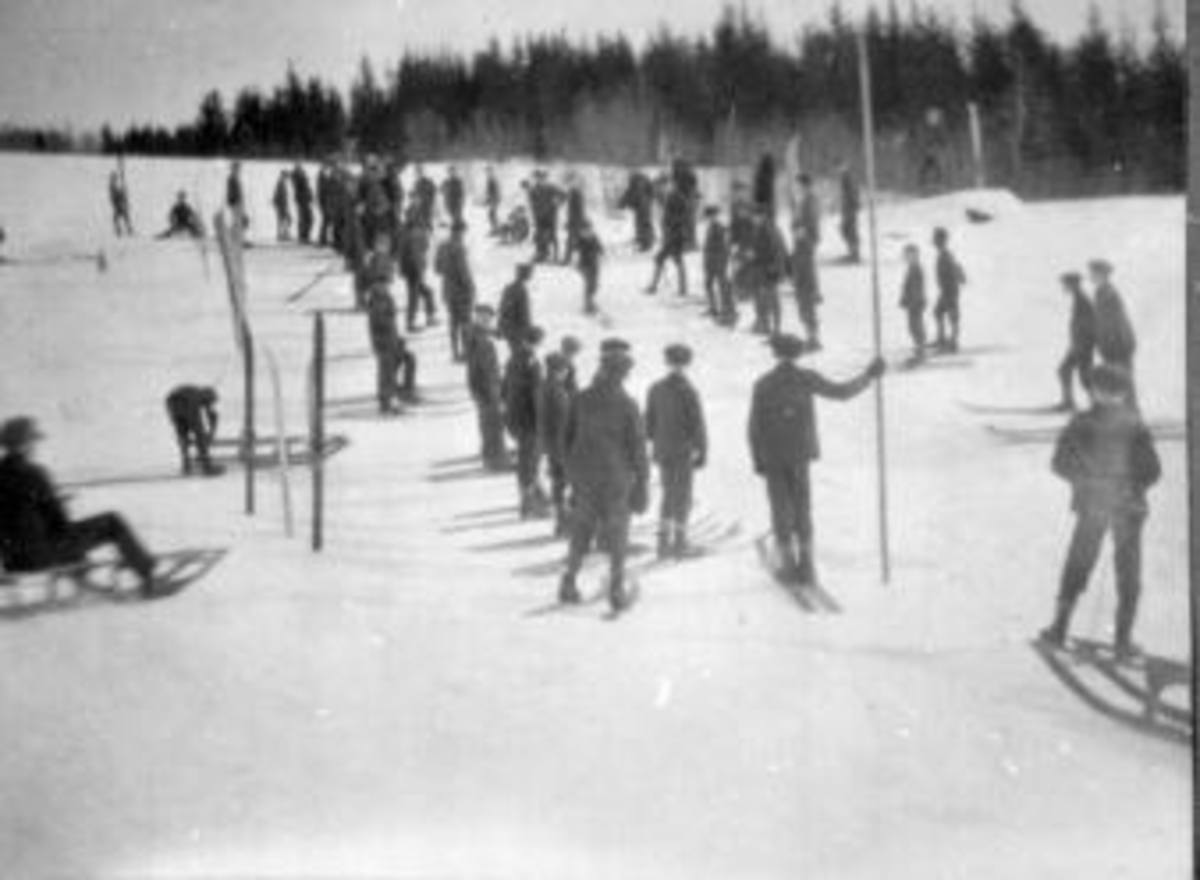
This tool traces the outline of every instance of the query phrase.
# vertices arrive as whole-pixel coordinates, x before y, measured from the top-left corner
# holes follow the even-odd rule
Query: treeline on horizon
[[[215,90],[204,96],[194,122],[175,127],[135,126],[119,133],[106,126],[97,139],[102,152],[151,155],[319,158],[344,151],[398,155],[413,160],[523,157],[627,165],[657,163],[676,150],[699,164],[746,165],[767,149],[779,154],[793,133],[801,136],[803,162],[821,175],[843,158],[861,166],[860,92],[856,29],[835,3],[822,25],[807,27],[785,42],[759,19],[729,6],[706,38],[683,37],[663,28],[637,50],[621,35],[574,42],[561,35],[527,37],[506,49],[495,43],[472,56],[407,54],[381,76],[365,58],[345,96],[333,86],[289,68],[283,83],[269,91],[247,86],[229,102]],[[866,17],[865,38],[872,67],[880,186],[915,189],[919,164],[933,153],[945,172],[947,186],[974,183],[967,105],[977,105],[982,123],[987,184],[1011,187],[1027,195],[1181,190],[1186,183],[1186,52],[1161,15],[1154,18],[1147,47],[1139,48],[1130,37],[1114,38],[1094,11],[1083,34],[1069,47],[1054,43],[1016,2],[1003,27],[977,18],[965,32],[932,10],[914,6],[902,16],[895,3]]]

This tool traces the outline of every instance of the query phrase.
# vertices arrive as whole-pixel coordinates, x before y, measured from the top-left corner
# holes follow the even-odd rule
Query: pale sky
[[[370,57],[381,71],[393,65],[405,48],[434,46],[473,51],[495,35],[505,44],[522,33],[566,30],[569,34],[624,33],[636,42],[665,22],[680,32],[708,32],[727,0],[0,0],[0,124],[69,124],[86,129],[109,121],[120,127],[137,120],[172,125],[194,118],[203,93],[215,87],[229,99],[238,88],[252,84],[265,89],[280,83],[290,59],[302,75],[314,74],[343,88],[350,80],[362,55]],[[1023,0],[1024,9],[1058,41],[1072,41],[1083,29],[1091,5],[1111,28],[1131,27],[1144,39],[1156,7],[1163,6],[1174,29],[1182,36],[1185,0]],[[747,9],[761,11],[781,42],[805,24],[824,20],[830,0],[746,0]],[[975,12],[1002,23],[1008,17],[1009,0],[927,0],[921,5],[949,14],[964,27]],[[841,0],[842,8],[851,18],[862,15],[872,0]],[[903,12],[909,0],[897,0]]]

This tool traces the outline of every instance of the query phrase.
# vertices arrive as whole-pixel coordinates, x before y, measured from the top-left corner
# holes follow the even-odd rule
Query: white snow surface
[[[35,414],[50,435],[40,457],[74,494],[74,513],[120,509],[156,550],[228,548],[225,561],[179,596],[149,604],[97,604],[0,622],[0,847],[5,877],[794,878],[1183,878],[1191,875],[1189,750],[1116,723],[1087,706],[1050,674],[1027,642],[1048,621],[1071,525],[1067,488],[1049,473],[1050,444],[1001,444],[984,423],[1054,423],[969,412],[960,403],[1052,404],[1068,316],[1056,276],[1100,254],[1110,259],[1140,335],[1139,389],[1147,418],[1181,421],[1184,413],[1184,210],[1182,197],[1023,204],[1006,193],[964,194],[883,207],[879,215],[885,348],[902,353],[907,337],[898,302],[903,241],[928,242],[933,225],[947,225],[966,274],[964,335],[971,366],[892,375],[885,380],[893,580],[881,584],[877,548],[873,396],[819,408],[824,456],[814,469],[819,571],[844,614],[804,614],[763,574],[749,542],[768,527],[766,491],[750,469],[744,432],[751,383],[772,361],[755,336],[716,328],[701,316],[699,258],[689,257],[693,296],[679,301],[668,276],[657,297],[643,296],[650,261],[630,253],[628,217],[599,215],[608,250],[600,298],[611,328],[581,315],[581,281],[572,269],[540,268],[533,283],[535,315],[553,340],[572,332],[585,342],[581,377],[590,375],[600,339],[620,333],[635,345],[634,395],[660,375],[664,344],[690,342],[713,441],[709,464],[697,479],[698,519],[742,525],[741,537],[710,558],[643,576],[641,602],[617,623],[602,622],[603,609],[528,617],[554,595],[556,580],[515,571],[562,555],[561,544],[525,544],[550,526],[479,513],[516,502],[512,476],[460,478],[449,462],[477,451],[475,421],[441,327],[412,338],[430,405],[385,422],[373,416],[373,370],[362,316],[330,316],[330,430],[350,443],[328,462],[328,545],[319,556],[307,550],[307,472],[294,472],[300,535],[285,538],[275,474],[260,476],[258,516],[243,516],[241,471],[208,481],[167,479],[178,465],[161,400],[175,382],[215,383],[221,393],[224,436],[236,436],[243,397],[219,255],[184,241],[154,242],[176,189],[191,191],[209,214],[221,200],[224,162],[129,161],[137,239],[113,239],[104,185],[111,163],[93,159],[0,155],[0,215],[13,265],[0,266],[0,415]],[[303,434],[311,309],[349,305],[349,278],[336,271],[294,304],[285,299],[332,262],[328,252],[270,245],[269,195],[279,164],[246,163],[257,247],[247,253],[253,329],[282,362],[289,431]],[[1145,593],[1136,635],[1149,651],[1189,663],[1186,557],[1189,528],[1184,443],[1160,442],[1165,472],[1145,534]],[[812,362],[834,376],[849,376],[871,357],[871,270],[823,265],[825,351]],[[469,240],[482,297],[495,300],[519,255],[488,241],[481,207],[471,206]],[[1108,640],[1115,600],[1108,550],[1074,621],[1078,633]],[[831,262],[841,252],[832,215],[820,253]],[[260,432],[271,428],[265,370],[258,402]],[[971,225],[962,209],[980,204],[994,220]],[[105,251],[109,270],[66,256]],[[785,326],[796,327],[795,304],[785,295]],[[635,525],[639,541],[653,533],[650,515]]]

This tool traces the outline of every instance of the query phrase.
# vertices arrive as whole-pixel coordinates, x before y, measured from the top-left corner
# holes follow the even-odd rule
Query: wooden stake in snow
[[[245,497],[246,513],[252,515],[255,511],[255,455],[256,451],[255,428],[255,371],[254,344],[246,309],[245,279],[240,228],[235,230],[230,227],[223,213],[218,211],[213,220],[222,256],[230,298],[233,319],[235,343],[242,356],[244,372],[244,422],[242,440],[242,453],[246,474]]]
[[[283,402],[283,396],[281,375],[277,359],[271,349],[264,345],[264,351],[267,362],[272,388],[272,392],[279,474],[286,536],[290,538],[294,536],[294,520],[290,476],[290,460]]]
[[[319,311],[314,313],[313,336],[313,350],[309,374],[309,407],[310,455],[312,482],[312,550],[317,553],[323,548],[324,479],[323,464],[324,442],[325,372],[325,331],[324,316]]]
[[[873,103],[868,52],[864,29],[857,32],[863,127],[871,264],[873,307],[873,340],[876,357],[882,357],[882,334],[877,223],[876,216],[876,172],[875,165]],[[888,584],[890,573],[885,407],[883,384],[882,379],[875,383],[877,438],[878,498],[879,514],[879,537],[882,581]]]

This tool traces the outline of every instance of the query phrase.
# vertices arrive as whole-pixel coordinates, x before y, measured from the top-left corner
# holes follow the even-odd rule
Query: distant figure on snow
[[[117,237],[132,236],[134,232],[130,214],[129,194],[123,177],[119,172],[115,171],[110,174],[109,183],[109,194],[114,230]]]
[[[1134,367],[1137,339],[1122,298],[1111,280],[1114,270],[1110,262],[1104,259],[1097,259],[1089,262],[1088,271],[1094,286],[1093,296],[1096,330],[1096,347],[1103,363],[1125,371],[1128,379],[1128,391],[1130,403],[1136,408],[1138,399]]]
[[[939,293],[934,312],[937,328],[937,346],[944,351],[956,352],[959,348],[961,319],[960,310],[961,289],[966,285],[966,275],[961,265],[949,249],[949,235],[945,229],[938,227],[933,234],[933,242],[937,251],[935,272]]]
[[[179,236],[187,236],[198,239],[202,238],[206,235],[203,223],[199,215],[189,203],[185,192],[181,190],[177,193],[176,200],[169,213],[167,228],[156,236],[159,240]]]
[[[917,244],[909,243],[903,249],[904,262],[906,266],[899,306],[906,312],[908,329],[913,348],[912,361],[916,362],[924,359],[927,340],[925,325],[925,314],[927,303],[925,276],[920,260],[920,252]]]
[[[181,385],[172,389],[166,397],[165,405],[175,436],[181,459],[181,473],[186,476],[191,475],[193,471],[192,447],[203,476],[216,476],[224,472],[223,468],[212,462],[210,452],[212,443],[215,439],[219,422],[216,390],[206,386]]]
[[[289,192],[289,175],[287,171],[280,171],[273,194],[272,203],[276,219],[276,233],[278,242],[285,242],[291,240],[292,220]]]
[[[839,172],[841,203],[840,231],[848,250],[846,258],[847,262],[856,263],[860,261],[860,241],[858,227],[858,216],[861,206],[859,187],[849,164],[844,162],[840,167]]]

